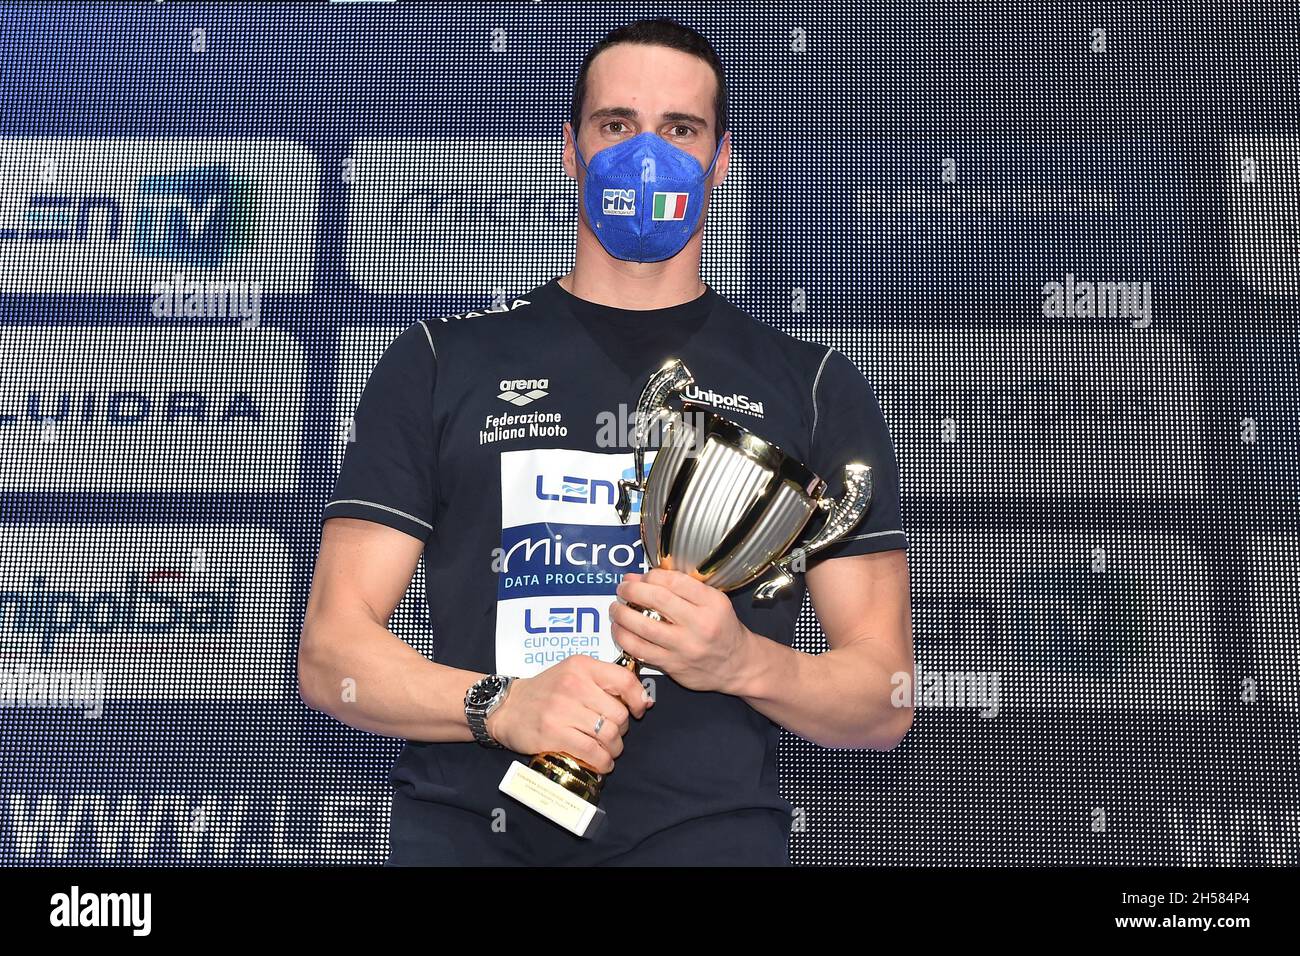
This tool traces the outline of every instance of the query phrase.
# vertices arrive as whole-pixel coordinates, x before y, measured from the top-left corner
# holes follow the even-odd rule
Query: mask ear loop
[[[588,164],[582,155],[577,138],[577,133],[570,127],[572,132],[574,149],[578,159],[583,168],[586,172],[590,173],[590,169]]]
[[[720,138],[716,148],[715,149],[715,154],[708,168],[703,175],[703,179],[708,179],[711,174],[713,169],[720,154],[722,144],[725,139],[727,134],[724,131],[724,136]]]

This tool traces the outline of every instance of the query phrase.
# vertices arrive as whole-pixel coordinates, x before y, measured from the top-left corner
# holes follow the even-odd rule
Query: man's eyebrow
[[[619,107],[609,107],[593,110],[588,119],[594,120],[602,118],[623,118],[635,120],[640,120],[640,112],[634,108],[618,106]],[[708,122],[702,117],[692,114],[676,111],[662,113],[662,119],[674,122],[688,122],[704,128],[708,128]]]

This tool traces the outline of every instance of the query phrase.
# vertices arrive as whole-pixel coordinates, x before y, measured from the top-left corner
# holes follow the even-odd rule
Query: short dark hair
[[[569,120],[576,139],[585,102],[589,68],[596,56],[610,47],[620,43],[633,43],[664,46],[694,55],[705,61],[713,70],[718,83],[714,102],[716,122],[716,139],[719,144],[728,127],[728,92],[722,63],[716,51],[707,39],[695,30],[666,17],[638,21],[618,28],[605,35],[587,54],[579,70],[572,97]]]

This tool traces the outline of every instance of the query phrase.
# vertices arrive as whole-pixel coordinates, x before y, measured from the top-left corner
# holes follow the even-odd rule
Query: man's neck
[[[708,287],[697,275],[670,276],[665,274],[634,278],[613,274],[598,277],[576,267],[558,279],[559,284],[567,292],[581,299],[621,309],[642,310],[665,308],[690,302],[704,294]]]

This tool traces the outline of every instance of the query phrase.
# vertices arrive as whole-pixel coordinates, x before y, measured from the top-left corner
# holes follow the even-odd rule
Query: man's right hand
[[[636,676],[621,666],[576,653],[530,678],[516,678],[506,696],[486,722],[488,733],[504,747],[522,754],[563,751],[602,773],[610,772],[623,749],[622,737],[628,729],[630,714],[640,719],[653,702]],[[606,717],[600,732],[595,732],[598,714]]]

